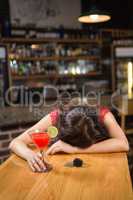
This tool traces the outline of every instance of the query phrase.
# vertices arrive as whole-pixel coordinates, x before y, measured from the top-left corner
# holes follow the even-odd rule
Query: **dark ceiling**
[[[111,21],[104,23],[98,25],[103,28],[105,27],[108,28],[112,28],[133,29],[133,0],[125,0],[127,1],[121,0],[81,0],[81,10],[83,11],[87,11],[92,3],[94,3],[102,9],[103,9],[110,12],[112,17]]]

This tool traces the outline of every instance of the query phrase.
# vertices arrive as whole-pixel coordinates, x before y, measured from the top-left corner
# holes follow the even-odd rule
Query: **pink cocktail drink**
[[[43,147],[47,147],[49,142],[49,138],[50,139],[48,134],[44,132],[45,133],[41,132],[35,133],[37,132],[33,133],[32,134],[32,139],[35,144],[38,148],[42,150],[43,149],[45,148]]]
[[[47,132],[42,132],[41,130],[37,130],[37,132],[35,131],[32,132],[31,135],[32,140],[36,146],[36,147],[40,149],[40,154],[41,152],[43,162],[45,163],[46,169],[45,171],[50,171],[52,168],[52,166],[45,160],[44,159],[44,154],[45,156],[45,158],[46,160],[46,156],[44,153],[43,149],[48,146],[48,144],[50,140],[50,138]]]

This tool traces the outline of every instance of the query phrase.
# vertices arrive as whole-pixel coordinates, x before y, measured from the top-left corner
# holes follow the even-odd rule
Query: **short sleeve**
[[[51,112],[50,115],[52,125],[55,125],[57,123],[59,116],[59,110],[55,110]]]
[[[109,111],[110,113],[110,110],[106,107],[101,107],[99,111],[99,121],[102,125],[103,124],[105,116]]]

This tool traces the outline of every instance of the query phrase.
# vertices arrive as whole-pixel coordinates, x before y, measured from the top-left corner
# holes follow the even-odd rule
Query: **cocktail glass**
[[[44,171],[48,171],[52,170],[52,166],[45,160],[46,159],[46,155],[45,155],[44,148],[48,146],[50,139],[50,138],[47,132],[43,132],[43,131],[36,129],[38,130],[35,130],[31,131],[30,135],[31,135],[32,140],[35,145],[39,150],[42,156],[42,159],[46,167],[46,170]],[[43,158],[45,157],[45,159]]]

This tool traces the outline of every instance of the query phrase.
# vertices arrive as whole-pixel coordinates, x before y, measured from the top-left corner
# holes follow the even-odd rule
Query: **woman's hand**
[[[54,154],[58,152],[72,153],[76,153],[77,151],[77,147],[74,147],[60,140],[59,140],[51,146],[47,151],[46,153],[47,155],[50,154]]]
[[[33,172],[42,172],[46,170],[46,167],[43,161],[43,159],[41,153],[37,152],[39,153],[34,152],[32,153],[30,153],[27,157],[27,159],[26,159],[29,165]],[[46,160],[44,161],[47,163],[48,163]]]

